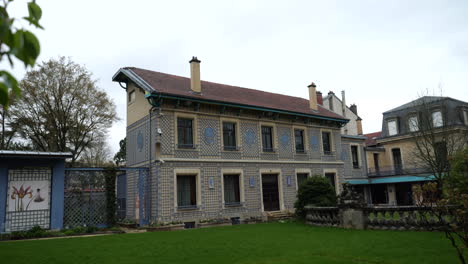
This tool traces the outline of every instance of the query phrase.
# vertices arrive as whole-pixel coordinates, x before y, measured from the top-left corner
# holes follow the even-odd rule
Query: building
[[[150,167],[150,177],[146,183],[149,187],[149,199],[141,195],[141,183],[137,175],[129,173],[127,181],[127,217],[134,220],[141,216],[142,207],[148,212],[150,222],[194,222],[206,219],[262,217],[271,211],[293,212],[298,187],[302,181],[314,174],[325,175],[335,187],[337,194],[341,191],[346,175],[352,175],[351,146],[342,140],[341,129],[349,120],[317,103],[316,85],[308,85],[309,100],[301,98],[215,83],[200,80],[200,62],[195,56],[190,62],[191,74],[190,78],[130,67],[119,69],[113,77],[126,91],[128,100],[127,111],[127,167]],[[364,158],[358,167],[365,168]],[[359,155],[364,157],[362,150]]]
[[[468,126],[468,103],[447,97],[432,97],[426,96],[390,110],[383,113],[382,126],[382,131],[366,134],[366,155],[368,167],[368,181],[352,181],[352,183],[364,186],[367,190],[370,198],[369,202],[373,204],[402,205],[412,205],[417,198],[412,193],[413,184],[420,184],[434,179],[433,173],[424,163],[417,159],[416,138],[421,138],[426,131],[433,131],[434,139],[431,147],[435,148],[435,157],[440,157],[441,164],[447,164],[447,155],[451,153],[450,144],[446,144],[447,138],[444,134],[460,138],[456,147],[462,147],[466,142],[466,133]]]

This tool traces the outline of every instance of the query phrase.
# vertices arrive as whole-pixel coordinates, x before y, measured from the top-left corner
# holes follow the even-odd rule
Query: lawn
[[[0,259],[2,263],[28,264],[51,263],[181,263],[187,264],[196,263],[362,263],[457,263],[454,251],[442,233],[430,232],[350,230],[331,228],[313,227],[299,223],[270,223],[268,224],[244,225],[165,232],[160,232],[62,239],[4,242],[0,242]]]

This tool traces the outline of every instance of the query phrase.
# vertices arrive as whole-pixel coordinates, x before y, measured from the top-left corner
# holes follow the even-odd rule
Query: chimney
[[[197,59],[198,58],[194,56],[189,62],[190,63],[191,77],[191,90],[195,93],[201,94],[201,88],[200,69],[200,63],[201,61]]]
[[[316,92],[317,99],[317,103],[318,105],[322,105],[323,107],[323,97],[321,92],[319,91]]]
[[[357,127],[357,131],[358,135],[363,135],[362,122],[362,120],[359,116],[356,120]]]
[[[346,117],[346,105],[345,96],[345,92],[344,90],[341,92],[342,96],[342,116]]]
[[[357,106],[354,104],[353,103],[350,107],[350,109],[354,114],[358,115],[357,112]]]
[[[316,111],[318,110],[317,101],[316,87],[315,83],[312,82],[308,87],[309,89],[309,103],[310,109]]]

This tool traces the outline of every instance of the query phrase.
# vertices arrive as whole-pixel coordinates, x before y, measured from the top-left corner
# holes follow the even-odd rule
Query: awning
[[[364,179],[359,179],[347,180],[347,183],[354,185],[375,184],[397,183],[408,182],[413,182],[430,181],[435,180],[435,179],[434,175],[417,175],[419,176],[411,175],[400,175],[402,176],[380,177]]]

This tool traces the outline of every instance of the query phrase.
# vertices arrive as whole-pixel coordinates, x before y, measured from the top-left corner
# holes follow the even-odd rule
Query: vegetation
[[[10,16],[7,9],[9,5],[13,0],[6,0],[1,2],[0,7],[0,62],[6,58],[10,64],[10,68],[14,66],[13,59],[14,57],[24,63],[25,67],[33,67],[40,52],[40,45],[38,40],[32,32],[24,29],[25,28],[15,28],[15,21],[21,21],[21,19],[16,19]],[[2,107],[1,111],[3,112],[7,111],[10,100],[13,96],[19,97],[21,93],[21,90],[16,79],[12,74],[5,70],[0,70],[0,104]],[[28,11],[28,16],[21,18],[36,28],[44,29],[39,22],[42,16],[42,9],[38,6],[34,0],[27,3]]]
[[[296,214],[303,219],[305,216],[304,206],[308,205],[323,206],[335,206],[337,202],[337,199],[334,188],[326,178],[320,175],[315,175],[315,176],[308,178],[299,188],[297,196],[297,200],[295,203]]]
[[[9,122],[15,137],[21,142],[28,142],[33,149],[41,151],[54,151],[69,152],[73,153],[72,164],[86,151],[105,141],[107,131],[117,119],[115,105],[105,92],[97,87],[96,81],[91,79],[91,74],[83,67],[61,56],[58,60],[52,59],[39,65],[37,69],[27,72],[25,78],[21,81],[20,86],[24,93],[9,109]]]
[[[125,164],[126,160],[126,137],[120,141],[119,144],[120,148],[118,152],[116,153],[114,157],[114,161],[118,167],[119,166]]]
[[[57,239],[38,241],[4,242],[0,243],[0,256],[14,264],[29,263],[33,260],[37,263],[156,263],[250,263],[412,263],[455,263],[456,259],[449,245],[442,240],[443,232],[417,232],[354,230],[332,228],[314,227],[298,223],[270,223],[268,224],[242,225],[201,229],[195,229],[166,232],[130,234],[67,239]]]
[[[455,249],[460,263],[466,263],[466,257],[464,252],[468,245],[468,147],[463,150],[456,153],[450,158],[451,173],[444,176],[442,193],[440,193],[439,186],[436,182],[427,183],[421,186],[416,186],[414,189],[415,195],[424,198],[417,201],[419,206],[429,207],[438,217],[439,221],[443,221],[445,224],[444,232],[446,237]],[[445,216],[450,214],[451,220],[446,222]]]

